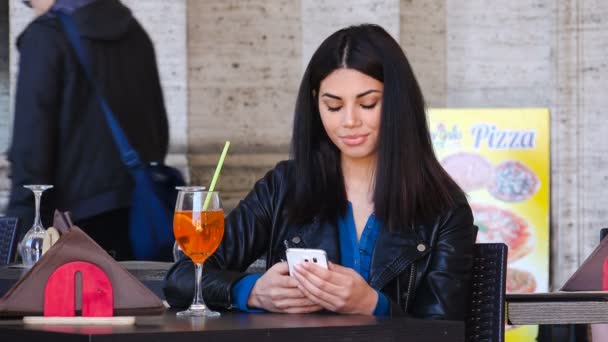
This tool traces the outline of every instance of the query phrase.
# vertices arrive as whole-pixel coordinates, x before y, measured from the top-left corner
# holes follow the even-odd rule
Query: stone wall
[[[8,2],[4,1],[0,1],[0,132],[7,132],[9,129],[9,50],[9,32],[8,27],[9,23]],[[8,143],[8,135],[4,134],[0,134],[0,151],[4,151]]]
[[[560,286],[598,244],[600,227],[608,227],[608,117],[608,98],[604,95],[608,82],[608,67],[606,59],[608,52],[608,2],[600,0],[592,1],[558,1],[552,7],[554,22],[554,59],[552,65],[555,73],[556,85],[553,89],[552,108],[552,174],[553,178],[552,195],[552,248],[554,284]]]
[[[326,0],[303,0],[301,8],[302,18],[302,43],[303,49],[302,62],[303,70],[314,52],[324,39],[337,30],[347,26],[365,23],[372,23],[380,25],[392,35],[397,40],[399,40],[400,29],[399,12],[399,0],[353,0],[345,2]]]
[[[293,101],[301,75],[301,40],[300,3],[296,1],[244,0],[213,0],[203,1],[191,0],[188,4],[189,118],[188,141],[193,183],[208,186],[224,142],[230,139],[231,148],[218,184],[218,190],[222,191],[225,206],[230,209],[251,187],[254,182],[278,161],[287,157],[293,111]]]
[[[8,182],[6,178],[6,174],[8,166],[3,155],[8,146],[11,121],[10,120],[10,99],[9,90],[10,86],[9,59],[9,7],[7,1],[0,1],[0,211],[6,206]]]
[[[428,107],[446,107],[447,95],[447,47],[446,43],[447,37],[446,27],[447,23],[446,5],[445,1],[426,1],[400,0],[400,43],[411,65],[423,91]]]
[[[446,2],[446,61],[447,107],[548,107],[551,111],[551,159],[552,179],[551,192],[552,280],[553,288],[558,289],[598,243],[599,228],[608,225],[608,172],[608,145],[605,138],[608,132],[605,109],[608,105],[608,99],[603,94],[608,73],[604,56],[608,53],[608,23],[605,16],[608,12],[608,3],[601,1],[560,1],[536,0],[516,1],[500,6],[481,0],[463,2]]]
[[[608,68],[605,58],[608,52],[608,2],[601,0],[516,0],[499,4],[480,0],[461,1],[429,0],[358,0],[338,5],[330,0],[211,0],[147,1],[127,0],[155,43],[167,107],[171,120],[171,162],[191,171],[193,184],[208,185],[225,139],[233,143],[218,186],[223,193],[226,208],[231,209],[261,175],[278,161],[288,156],[294,102],[303,69],[321,40],[339,27],[364,22],[380,23],[401,43],[419,79],[430,107],[547,107],[551,109],[552,197],[552,283],[557,289],[597,244],[599,227],[608,225],[608,159],[608,123],[604,110],[608,105],[608,99],[603,93],[608,81]],[[6,44],[0,44],[0,145],[8,141],[10,116],[7,112],[6,75]],[[30,18],[28,10],[16,1],[10,1],[10,42]],[[0,161],[0,199],[7,186],[5,163]],[[0,4],[0,36],[7,17]],[[16,55],[12,51],[10,57],[13,77]]]
[[[554,72],[552,56],[554,38],[553,27],[555,20],[551,6],[554,2],[545,0],[519,1],[511,1],[509,5],[499,6],[483,0],[472,0],[464,2],[447,2],[446,13],[446,25],[447,29],[446,50],[447,107],[548,107],[551,103],[554,85]]]

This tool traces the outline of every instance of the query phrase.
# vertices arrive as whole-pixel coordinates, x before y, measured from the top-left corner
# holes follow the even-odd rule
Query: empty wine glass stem
[[[201,278],[202,278],[203,264],[196,263],[195,266],[195,294],[193,302],[193,305],[198,306],[205,306],[205,304],[202,297]]]
[[[34,226],[37,227],[41,227],[40,210],[40,203],[41,199],[42,191],[38,190],[34,190],[35,202],[35,211]]]

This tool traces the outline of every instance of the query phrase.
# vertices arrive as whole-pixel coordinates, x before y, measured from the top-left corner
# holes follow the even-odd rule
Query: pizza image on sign
[[[509,267],[507,268],[507,272],[506,289],[507,293],[534,293],[536,289],[537,285],[535,277],[532,273],[527,271]],[[516,327],[517,326],[506,324],[506,330]]]
[[[483,188],[487,184],[491,177],[493,168],[491,164],[482,155],[464,152],[459,152],[445,157],[441,162],[442,166],[460,187],[463,191],[468,192]]]
[[[536,289],[536,281],[534,275],[530,272],[514,268],[507,268],[507,278],[506,287],[508,293],[533,293]]]
[[[489,194],[500,200],[507,202],[520,202],[528,199],[537,192],[540,187],[540,182],[536,174],[530,168],[520,161],[512,160],[508,160],[501,163],[495,167],[492,179],[488,187]]]
[[[508,262],[510,263],[521,258],[531,252],[533,248],[533,240],[530,226],[525,220],[511,211],[494,206],[471,203],[471,208],[473,212],[475,225],[478,227],[477,242],[482,243],[504,242],[508,247]]]

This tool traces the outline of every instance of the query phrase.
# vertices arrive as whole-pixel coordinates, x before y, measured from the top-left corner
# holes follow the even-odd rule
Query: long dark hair
[[[295,162],[295,170],[291,201],[288,207],[288,217],[294,222],[306,222],[319,215],[326,219],[335,219],[346,212],[347,200],[340,162],[340,152],[327,135],[321,122],[317,98],[321,81],[338,68],[351,68],[384,83],[379,137],[374,196],[375,215],[392,231],[398,231],[411,225],[426,222],[433,219],[455,205],[464,194],[441,166],[435,156],[427,124],[424,100],[419,86],[408,61],[398,43],[380,26],[367,24],[342,29],[329,36],[314,53],[305,71],[300,87],[296,104],[291,149],[292,158]]]

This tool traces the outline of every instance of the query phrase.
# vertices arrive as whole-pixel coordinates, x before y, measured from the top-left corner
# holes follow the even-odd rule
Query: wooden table
[[[293,342],[306,341],[418,341],[433,342],[448,341],[453,342],[464,341],[464,323],[452,321],[422,320],[402,317],[394,318],[377,318],[369,316],[325,314],[296,315],[292,314],[255,314],[224,312],[220,318],[209,319],[201,318],[176,318],[175,311],[169,310],[163,316],[149,317],[138,317],[134,326],[95,327],[63,326],[27,326],[18,321],[0,321],[0,335],[3,341],[79,341],[144,342],[163,341],[185,342],[218,341],[254,342],[261,341]]]
[[[579,296],[575,293],[535,293],[531,294],[506,294],[507,316],[508,322],[518,322],[521,324],[526,324],[539,325],[538,342],[584,342],[588,341],[587,334],[588,331],[587,324],[602,322],[608,322],[608,316],[604,317],[599,317],[590,310],[588,304],[584,301],[586,295]],[[529,306],[522,316],[522,310],[513,310],[513,303],[524,301],[529,302]],[[586,300],[592,300],[592,297]]]
[[[608,323],[608,292],[557,292],[541,293],[519,294],[509,294],[506,296],[507,312],[508,321],[514,324],[524,325],[561,324],[587,324]]]
[[[19,320],[0,320],[0,340],[24,342],[56,340],[67,341],[142,341],[149,342],[173,339],[173,342],[202,341],[236,341],[240,342],[267,341],[294,342],[301,341],[397,341],[401,340],[420,341],[464,341],[464,322],[423,320],[408,318],[378,318],[366,316],[358,316],[327,314],[295,315],[269,314],[254,314],[225,312],[219,319],[187,318],[176,318],[174,310],[169,310],[163,316],[145,317],[137,317],[136,326],[100,326],[96,327],[70,326],[26,326]],[[124,267],[161,298],[163,298],[162,288],[163,278],[171,264],[150,262],[120,262]],[[0,266],[0,297],[23,275],[24,270]]]

